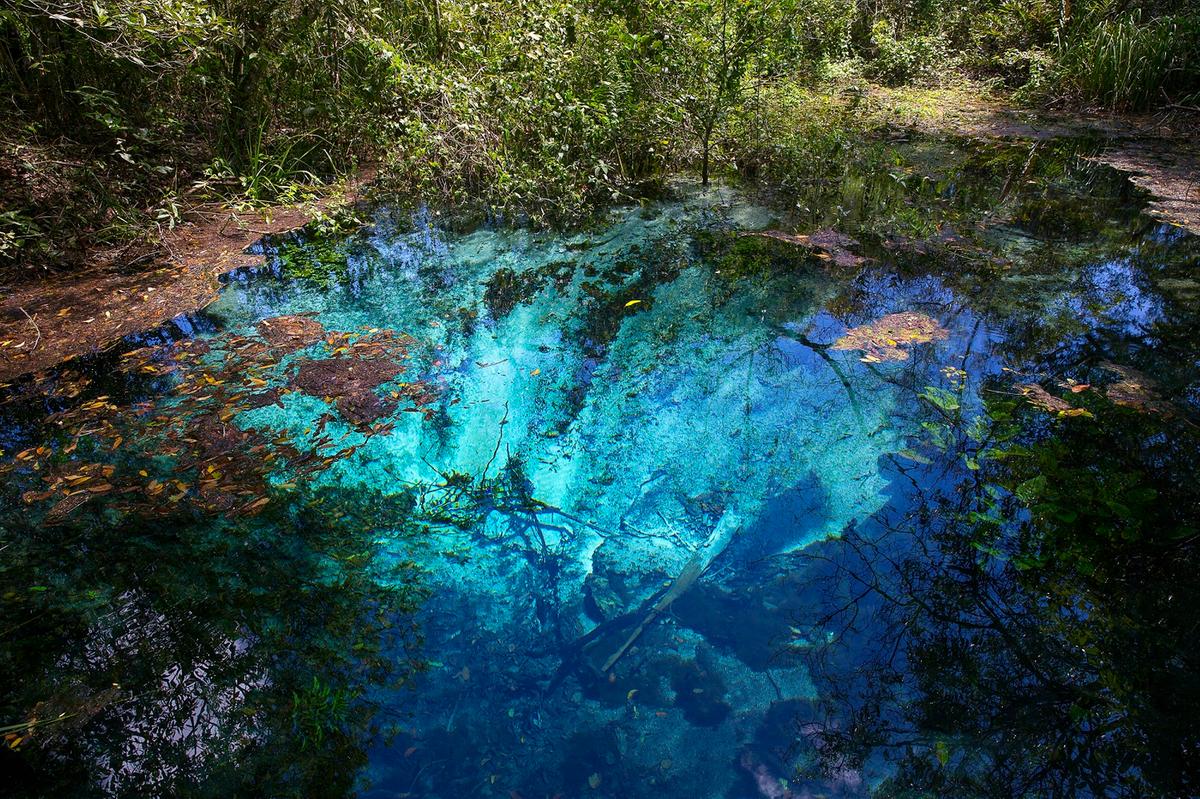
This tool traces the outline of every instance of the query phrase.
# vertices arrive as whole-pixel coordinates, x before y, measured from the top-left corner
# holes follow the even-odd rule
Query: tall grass
[[[1140,110],[1162,105],[1200,90],[1200,15],[1186,15],[1163,17],[1143,21],[1137,13],[1105,20],[1092,24],[1080,24],[1081,32],[1068,40],[1059,62],[1060,80],[1078,99],[1113,110]]]

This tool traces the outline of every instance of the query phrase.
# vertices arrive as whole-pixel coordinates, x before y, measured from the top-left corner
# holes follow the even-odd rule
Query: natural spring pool
[[[452,222],[426,209],[379,206],[356,233],[313,233],[271,245],[267,269],[233,274],[216,304],[112,351],[8,387],[0,411],[0,667],[6,770],[19,794],[52,796],[693,797],[1186,795],[1200,777],[1196,551],[1200,242],[1143,214],[1144,200],[1116,173],[1086,161],[1087,146],[914,141],[785,198],[681,184],[571,235]]]

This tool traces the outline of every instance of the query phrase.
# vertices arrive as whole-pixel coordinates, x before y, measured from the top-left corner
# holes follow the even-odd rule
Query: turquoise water
[[[1147,217],[1121,178],[1065,155],[1010,198],[1000,163],[911,186],[894,179],[793,205],[731,189],[678,185],[663,198],[613,210],[587,230],[566,235],[487,225],[463,233],[431,211],[378,207],[362,231],[272,244],[267,269],[235,274],[212,307],[104,356],[12,389],[0,425],[9,481],[0,508],[5,550],[7,760],[28,795],[589,796],[770,797],[897,795],[1102,795],[1095,780],[1148,795],[1189,784],[1195,728],[1129,686],[1161,666],[1155,653],[1114,665],[1118,629],[1148,642],[1174,638],[1196,593],[1175,569],[1191,557],[1191,489],[1171,489],[1194,465],[1196,241]],[[1039,713],[1057,713],[1081,755],[1032,775],[1007,765],[1005,746],[1046,745],[1018,702],[1052,684]],[[1171,590],[1165,606],[1116,617],[1102,604],[1140,581]],[[1167,644],[1184,709],[1191,706],[1194,651]],[[1149,728],[1168,743],[1151,757],[1132,742]],[[1085,701],[1064,688],[1097,675]],[[1032,660],[1013,639],[1046,647]],[[269,326],[296,326],[282,344]],[[1079,219],[1062,219],[1062,194]]]

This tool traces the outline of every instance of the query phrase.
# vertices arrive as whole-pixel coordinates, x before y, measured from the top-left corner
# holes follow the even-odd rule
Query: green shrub
[[[898,85],[908,83],[934,83],[952,63],[947,43],[940,34],[923,34],[897,38],[894,26],[889,22],[881,20],[875,23],[872,30],[874,57],[868,64],[868,76],[887,85]]]
[[[1018,88],[1036,79],[1048,60],[1047,52],[1056,44],[1060,21],[1058,0],[1005,0],[995,7],[967,16],[960,44],[964,66],[977,74],[1000,79],[1007,87]]]

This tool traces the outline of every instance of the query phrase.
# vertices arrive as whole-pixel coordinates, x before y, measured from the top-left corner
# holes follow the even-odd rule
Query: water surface
[[[664,198],[614,210],[588,230],[564,235],[490,224],[465,231],[429,211],[379,207],[361,232],[312,235],[272,245],[267,269],[236,274],[210,308],[112,352],[10,388],[0,420],[7,483],[0,498],[5,754],[25,795],[680,797],[1186,795],[1197,779],[1196,569],[1197,241],[1141,214],[1143,202],[1118,174],[1088,164],[1074,143],[1048,149],[924,141],[886,147],[795,197],[677,185]]]

